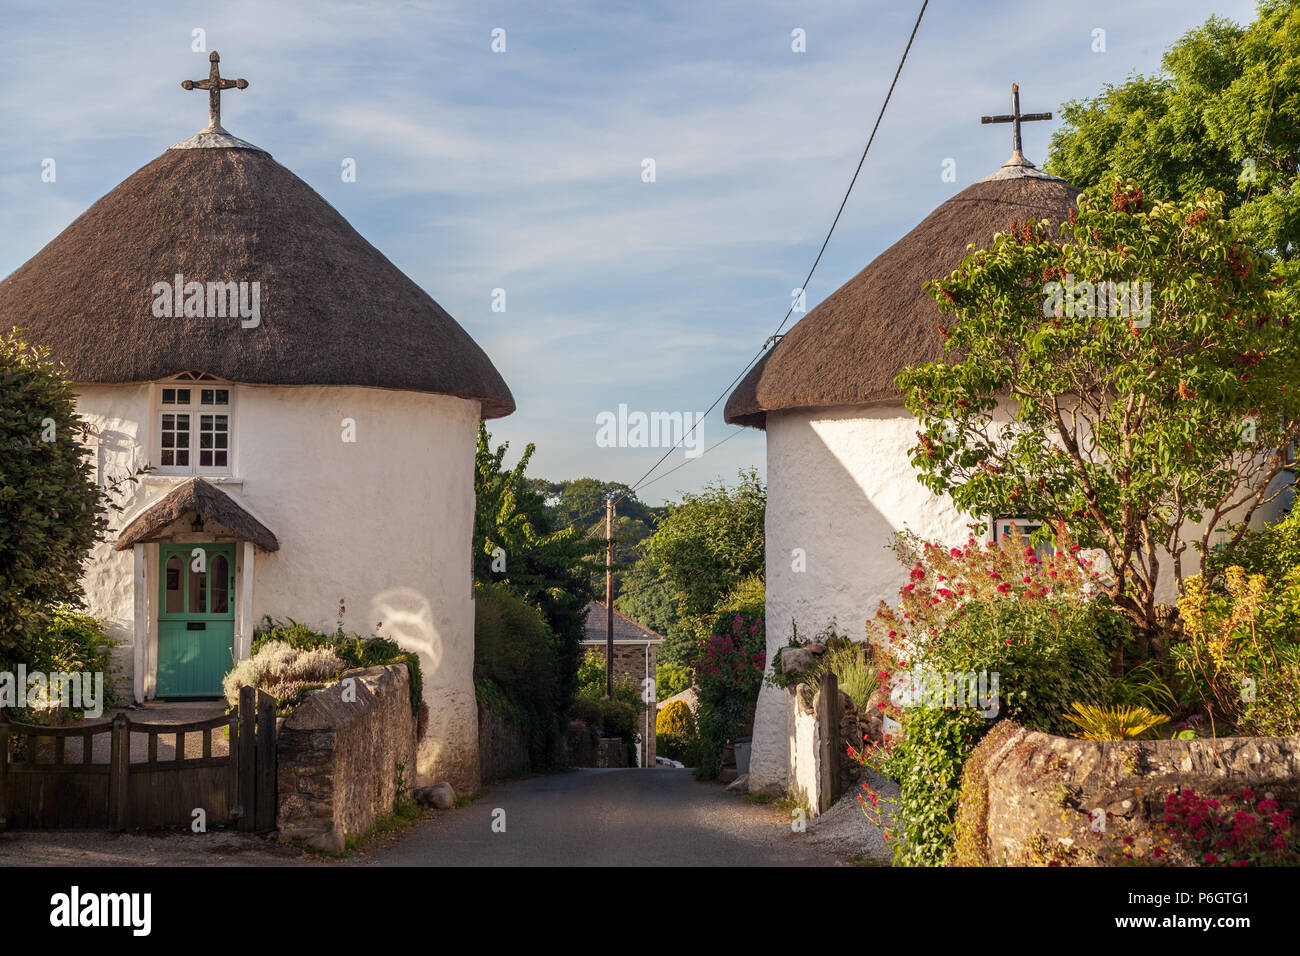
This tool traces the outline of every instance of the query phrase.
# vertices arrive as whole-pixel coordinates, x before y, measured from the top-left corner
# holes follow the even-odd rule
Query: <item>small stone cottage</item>
[[[639,750],[639,766],[654,767],[656,759],[656,725],[657,709],[654,692],[657,680],[657,650],[665,638],[615,610],[613,615],[614,661],[614,675],[633,678],[642,689],[644,702],[648,691],[649,703],[643,706],[638,718],[638,728],[643,744]],[[602,602],[591,602],[586,609],[585,637],[582,642],[583,652],[594,651],[604,659],[607,648],[607,605]]]

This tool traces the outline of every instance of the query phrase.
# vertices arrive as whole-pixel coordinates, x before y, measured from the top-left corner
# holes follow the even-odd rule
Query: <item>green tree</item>
[[[1119,177],[1139,183],[1149,200],[1194,200],[1211,187],[1225,194],[1225,209],[1250,241],[1281,256],[1294,257],[1300,237],[1300,7],[1290,0],[1265,0],[1259,4],[1257,20],[1246,28],[1214,16],[1179,40],[1163,57],[1161,76],[1134,76],[1120,86],[1109,85],[1093,99],[1066,102],[1061,112],[1065,123],[1053,137],[1046,169],[1085,189]]]
[[[476,515],[474,539],[474,580],[504,583],[541,611],[558,642],[559,672],[556,683],[556,713],[563,713],[573,696],[582,640],[585,634],[585,607],[594,597],[593,583],[598,562],[603,570],[603,542],[588,538],[576,527],[556,530],[542,495],[532,488],[524,474],[536,447],[530,442],[514,468],[505,468],[506,443],[493,450],[487,428],[480,422],[476,460]]]
[[[0,335],[0,659],[20,655],[47,620],[50,607],[59,602],[78,604],[83,597],[80,581],[84,559],[106,528],[105,503],[94,481],[92,466],[78,440],[83,426],[75,413],[75,393],[46,350],[28,347],[15,332]]]
[[[1071,217],[1072,242],[1053,242],[1044,224],[1016,226],[996,236],[990,249],[971,253],[953,275],[928,285],[940,308],[957,320],[946,334],[945,360],[906,370],[897,377],[908,408],[925,428],[911,456],[921,482],[971,515],[1020,514],[1067,527],[1084,545],[1104,548],[1111,570],[1102,578],[1107,595],[1150,636],[1159,632],[1156,592],[1163,564],[1169,563],[1180,586],[1185,573],[1186,537],[1197,524],[1201,563],[1212,546],[1229,555],[1244,533],[1227,522],[1244,522],[1281,492],[1286,447],[1300,436],[1300,368],[1295,361],[1300,323],[1287,321],[1296,306],[1290,266],[1248,246],[1239,225],[1225,219],[1223,196],[1212,189],[1195,201],[1145,204],[1140,188],[1118,183],[1085,196]],[[1151,283],[1145,299],[1130,288],[1128,317],[1102,283]]]
[[[681,615],[710,615],[723,599],[747,576],[764,574],[764,542],[765,490],[755,470],[739,472],[740,482],[732,489],[720,483],[711,483],[699,494],[687,494],[679,504],[672,505],[648,544],[649,557],[672,591]]]

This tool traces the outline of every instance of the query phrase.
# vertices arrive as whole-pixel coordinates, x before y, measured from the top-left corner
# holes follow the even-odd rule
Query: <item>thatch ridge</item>
[[[268,154],[254,148],[169,149],[106,195],[0,284],[0,327],[20,326],[28,342],[49,346],[74,381],[92,383],[156,381],[185,371],[201,371],[236,383],[364,386],[447,394],[482,402],[483,418],[500,417],[516,409],[510,390],[486,354],[442,307],[352,228],[328,202]],[[172,280],[179,272],[186,282],[260,282],[261,325],[243,329],[238,318],[158,318],[153,315],[152,283]]]
[[[928,217],[807,314],[759,360],[730,395],[723,412],[728,423],[764,428],[767,412],[784,409],[874,405],[902,401],[893,380],[905,367],[942,358],[943,339],[936,327],[944,317],[923,287],[926,281],[950,275],[961,263],[970,242],[986,248],[997,231],[1005,231],[1013,221],[1050,219],[1055,227],[1066,220],[1080,190],[1062,180],[1037,176],[1003,176],[974,183],[935,209]]]
[[[124,551],[159,534],[169,526],[189,513],[196,513],[206,521],[213,521],[223,526],[241,538],[252,542],[263,551],[271,552],[279,550],[278,538],[260,521],[254,517],[223,490],[200,477],[193,477],[145,507],[123,530],[113,549]]]

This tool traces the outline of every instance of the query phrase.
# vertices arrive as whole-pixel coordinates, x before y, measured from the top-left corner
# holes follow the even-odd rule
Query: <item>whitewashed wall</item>
[[[894,532],[906,526],[926,538],[956,544],[966,541],[969,521],[946,500],[935,497],[916,481],[906,450],[915,444],[916,422],[901,406],[876,409],[847,408],[826,410],[773,412],[767,415],[766,608],[768,660],[790,640],[792,619],[796,620],[801,637],[811,637],[834,619],[839,632],[858,640],[881,599],[893,600],[906,573],[888,547]],[[750,771],[750,790],[786,790],[789,767],[789,695],[764,683],[757,707]],[[795,549],[803,549],[807,570],[794,571]]]
[[[917,421],[899,404],[867,408],[860,407],[774,412],[767,415],[766,610],[768,660],[789,641],[793,618],[802,637],[811,637],[834,618],[839,632],[860,640],[881,599],[894,604],[907,572],[887,547],[895,532],[907,527],[927,540],[954,546],[966,543],[972,518],[959,514],[949,499],[934,496],[917,481],[907,451],[916,444]],[[749,784],[752,790],[784,790],[788,787],[791,720],[787,695],[765,683],[758,698]],[[1290,502],[1290,495],[1251,521],[1255,528],[1275,519]],[[1162,569],[1160,596],[1166,602],[1176,597],[1172,568]],[[804,549],[807,570],[794,571],[795,549]],[[980,540],[987,540],[987,519],[976,532]]]
[[[473,684],[473,604],[470,554],[474,512],[473,466],[480,403],[448,396],[355,387],[236,386],[234,477],[214,481],[277,534],[280,551],[256,555],[253,618],[290,617],[326,631],[335,629],[339,599],[345,599],[344,629],[362,634],[377,632],[420,654],[429,722],[412,779],[420,784],[449,779],[462,793],[478,786],[477,715]],[[122,473],[149,459],[150,389],[146,386],[81,385],[78,410],[94,426],[91,447],[102,472]],[[101,544],[93,554],[84,578],[91,613],[107,618],[114,635],[124,642],[119,658],[131,663],[133,620],[132,555]],[[180,479],[150,477],[130,495],[125,516],[113,520],[116,531],[146,503],[168,492]],[[157,588],[156,549],[151,549],[147,587],[151,595]],[[342,419],[356,421],[356,443],[342,442]]]

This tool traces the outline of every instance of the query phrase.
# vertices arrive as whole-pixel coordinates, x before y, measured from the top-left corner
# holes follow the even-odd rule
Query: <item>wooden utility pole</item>
[[[612,589],[613,582],[612,569],[612,535],[615,510],[613,498],[607,499],[606,524],[607,551],[606,558],[606,606],[607,610],[606,657],[606,697],[612,697],[613,683],[613,657],[614,651]]]

